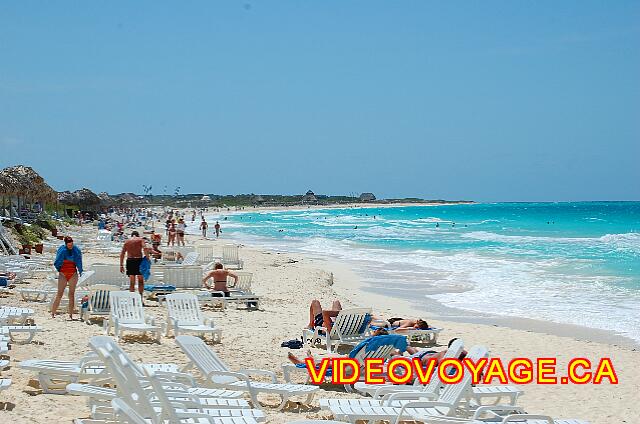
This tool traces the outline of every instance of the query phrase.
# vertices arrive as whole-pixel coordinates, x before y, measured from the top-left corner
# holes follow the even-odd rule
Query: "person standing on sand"
[[[69,306],[69,317],[73,320],[73,315],[75,296],[75,290],[79,276],[83,273],[82,254],[79,248],[75,246],[71,237],[68,236],[64,238],[64,245],[60,246],[57,251],[54,266],[59,273],[58,280],[57,294],[51,307],[51,317],[55,318],[56,312],[65,290],[68,284]]]
[[[179,218],[177,226],[176,225],[177,231],[177,236],[178,246],[183,245],[181,246],[185,246],[184,236],[185,236],[186,227],[186,223],[184,222],[184,218]]]
[[[216,235],[216,238],[218,238],[221,232],[221,227],[218,221],[216,221],[216,225],[215,223],[214,227]]]
[[[168,235],[167,246],[171,245],[172,246],[176,245],[175,244],[176,234],[176,226],[175,219],[171,219],[169,223],[168,230]]]
[[[135,292],[136,277],[138,281],[138,293],[142,296],[144,289],[144,280],[140,268],[145,250],[146,244],[144,239],[140,237],[138,231],[133,231],[130,238],[124,242],[120,255],[120,272],[125,273],[124,259],[126,254],[126,274],[128,275],[130,283],[129,292]]]
[[[203,215],[202,220],[200,226],[201,231],[202,229],[202,237],[206,239],[207,235],[207,231],[208,225]]]

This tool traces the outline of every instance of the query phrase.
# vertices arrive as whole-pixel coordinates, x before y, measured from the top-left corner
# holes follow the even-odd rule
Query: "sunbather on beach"
[[[458,338],[453,338],[448,342],[447,349],[439,352],[432,350],[428,350],[426,349],[420,350],[414,347],[410,346],[407,347],[406,351],[410,354],[409,358],[418,358],[425,367],[430,360],[435,359],[437,366],[446,354],[448,349],[451,345]],[[462,360],[467,355],[467,351],[463,350],[459,355],[458,359]]]
[[[393,318],[386,320],[382,318],[378,317],[373,317],[372,324],[378,326],[388,328],[394,331],[405,331],[417,329],[420,330],[426,330],[431,328],[426,321],[422,319],[415,319]]]
[[[230,293],[227,284],[227,277],[232,277],[234,280],[234,284],[237,284],[238,280],[238,276],[234,273],[228,270],[224,270],[222,263],[216,263],[214,266],[214,270],[210,272],[204,277],[203,281],[203,286],[207,289],[212,291],[212,296],[215,297],[229,297]],[[206,282],[210,279],[213,279],[214,283],[213,287]]]
[[[331,309],[323,310],[319,300],[312,300],[310,307],[310,315],[308,328],[313,329],[316,327],[325,327],[329,332],[331,329],[335,318],[342,309],[341,304],[339,300],[334,300]]]

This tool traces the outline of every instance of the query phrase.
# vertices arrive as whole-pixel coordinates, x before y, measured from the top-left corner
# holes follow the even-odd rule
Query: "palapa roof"
[[[21,196],[32,200],[55,201],[56,197],[56,193],[33,168],[22,165],[17,165],[0,170],[0,194],[15,196]]]

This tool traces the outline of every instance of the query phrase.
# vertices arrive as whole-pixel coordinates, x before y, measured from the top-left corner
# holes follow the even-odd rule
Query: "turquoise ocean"
[[[575,202],[571,203],[504,203],[372,208],[314,209],[275,211],[248,211],[230,214],[221,222],[225,235],[240,241],[281,251],[296,252],[335,259],[348,263],[365,283],[365,289],[407,299],[427,307],[435,301],[447,307],[488,314],[536,319],[606,330],[640,341],[640,202]],[[219,215],[211,215],[210,219],[224,219]]]

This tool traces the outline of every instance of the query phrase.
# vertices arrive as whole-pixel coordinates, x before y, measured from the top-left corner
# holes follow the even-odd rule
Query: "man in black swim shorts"
[[[130,284],[129,291],[134,292],[136,279],[138,282],[138,291],[142,297],[144,289],[144,280],[140,270],[140,266],[145,250],[145,240],[139,236],[138,231],[133,231],[130,238],[124,243],[120,256],[120,272],[125,273],[125,268],[123,264],[125,256],[126,255],[126,274],[129,278]]]

